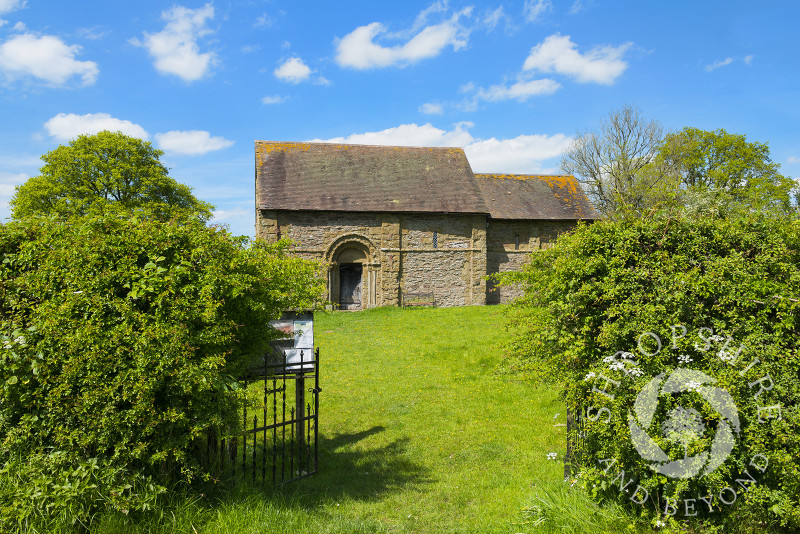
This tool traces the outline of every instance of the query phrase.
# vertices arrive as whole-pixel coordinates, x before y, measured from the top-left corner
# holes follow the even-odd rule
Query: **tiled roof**
[[[475,174],[476,180],[482,192],[485,203],[488,207],[490,216],[497,219],[548,219],[555,220],[596,219],[600,218],[574,177],[566,175]]]
[[[321,143],[288,143],[256,141],[256,183],[257,207],[261,209],[347,211],[420,212],[489,213],[463,149],[352,145]]]

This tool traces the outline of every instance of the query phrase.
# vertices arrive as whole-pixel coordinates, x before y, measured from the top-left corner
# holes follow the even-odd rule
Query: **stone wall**
[[[491,274],[520,270],[528,260],[531,253],[552,246],[559,234],[574,227],[576,223],[572,221],[512,220],[490,219],[487,231],[487,273]],[[486,304],[493,304],[507,302],[521,295],[522,291],[520,287],[508,286],[498,287],[493,281],[489,281],[486,290]]]
[[[328,264],[328,299],[337,304],[339,295],[338,254],[343,250],[355,248],[364,253],[362,301],[364,307],[401,305],[403,293],[434,293],[437,306],[494,304],[508,301],[522,294],[519,287],[497,287],[493,282],[485,280],[486,274],[499,273],[520,269],[528,260],[530,253],[551,246],[559,234],[574,227],[574,221],[488,219],[484,215],[285,211],[260,210],[257,221],[257,236],[273,241],[281,237],[295,240],[294,252],[303,257]]]
[[[354,248],[364,251],[362,300],[364,307],[400,305],[403,292],[434,292],[437,306],[474,305],[485,303],[486,245],[486,215],[331,212],[275,211],[260,210],[256,225],[256,235],[273,242],[282,237],[295,241],[294,252],[303,257],[322,261],[329,266],[328,279],[329,301],[338,303],[338,256],[342,250]]]

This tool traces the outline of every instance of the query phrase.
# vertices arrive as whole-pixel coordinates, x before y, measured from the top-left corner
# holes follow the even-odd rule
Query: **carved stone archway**
[[[376,250],[371,241],[366,237],[355,234],[351,234],[338,237],[328,248],[324,258],[329,264],[328,275],[328,300],[340,309],[348,309],[353,310],[370,308],[377,306],[377,295],[379,264],[374,261]]]

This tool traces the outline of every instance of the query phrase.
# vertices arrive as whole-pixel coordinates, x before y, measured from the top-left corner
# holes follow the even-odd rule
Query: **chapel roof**
[[[547,219],[558,220],[599,219],[598,215],[573,176],[498,174],[474,174],[462,148],[379,146],[305,142],[256,141],[256,209],[338,211],[458,213],[474,213],[487,214],[496,219]]]
[[[475,174],[476,181],[481,190],[490,215],[494,219],[542,219],[557,220],[600,219],[599,215],[591,204],[574,176],[566,175],[479,174]]]
[[[357,145],[322,143],[291,143],[256,141],[256,184],[257,207],[261,209],[294,210],[413,212],[489,213],[463,148],[437,148]]]

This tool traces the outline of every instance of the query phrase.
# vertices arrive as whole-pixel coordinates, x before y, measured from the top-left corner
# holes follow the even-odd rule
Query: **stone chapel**
[[[328,300],[340,309],[358,309],[402,304],[404,296],[426,294],[439,306],[483,305],[504,302],[518,295],[518,289],[486,283],[486,275],[519,269],[531,253],[549,246],[559,233],[571,229],[579,222],[600,218],[573,176],[547,175],[474,174],[463,149],[255,141],[256,236],[271,241],[289,237],[294,243],[293,252],[303,257],[323,262],[327,267]]]

